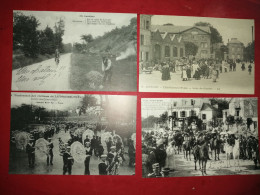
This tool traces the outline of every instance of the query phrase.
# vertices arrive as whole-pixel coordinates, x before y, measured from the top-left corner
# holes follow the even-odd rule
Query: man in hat
[[[63,175],[64,175],[68,172],[69,175],[71,175],[72,170],[72,166],[74,162],[73,156],[72,158],[70,151],[71,147],[69,146],[68,145],[66,151],[63,155],[63,164],[64,162],[63,169]]]
[[[101,161],[98,166],[99,171],[99,175],[107,175],[107,167],[108,167],[106,163],[107,155],[101,155],[100,160],[101,158]]]
[[[104,85],[108,79],[108,83],[111,84],[112,72],[112,63],[110,59],[109,60],[109,56],[108,54],[102,58],[102,71],[104,72],[103,83]]]
[[[84,174],[86,175],[90,175],[89,165],[90,163],[90,158],[92,155],[92,151],[91,144],[90,142],[86,142],[85,144],[86,156],[84,164],[85,164],[85,170]]]
[[[50,165],[48,164],[53,165],[53,150],[54,146],[52,142],[51,138],[48,138],[49,143],[48,144],[48,149],[47,162],[47,166],[48,166]]]
[[[29,142],[26,146],[26,151],[28,155],[28,160],[29,166],[30,168],[34,167],[35,163],[35,152],[34,139],[30,138],[29,141]]]

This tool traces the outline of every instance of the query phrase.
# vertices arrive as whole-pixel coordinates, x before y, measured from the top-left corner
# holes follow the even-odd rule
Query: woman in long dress
[[[169,144],[166,150],[167,157],[166,160],[166,166],[164,167],[171,169],[169,170],[174,170],[176,168],[175,165],[175,153],[174,142],[173,142],[169,143]]]
[[[182,69],[182,78],[183,82],[185,80],[187,80],[188,76],[187,78],[186,66],[183,66]]]
[[[164,63],[163,62],[162,71],[162,75],[161,79],[164,80],[170,80],[171,79],[170,76],[170,69],[168,64]]]

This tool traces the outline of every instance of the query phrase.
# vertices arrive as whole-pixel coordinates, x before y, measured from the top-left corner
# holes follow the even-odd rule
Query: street
[[[246,70],[244,71],[241,70],[241,65],[239,62],[237,65],[236,71],[220,73],[219,77],[216,82],[213,82],[212,79],[206,79],[202,78],[199,80],[192,79],[188,81],[182,81],[181,75],[181,71],[177,71],[176,73],[171,73],[171,80],[163,81],[161,79],[162,72],[158,71],[153,71],[151,74],[143,73],[139,75],[139,90],[142,92],[171,92],[194,93],[215,93],[238,94],[254,94],[254,74],[255,76],[254,65],[250,76],[247,69],[248,64],[246,64]]]
[[[69,78],[70,73],[71,53],[60,55],[60,61],[58,66],[53,58],[37,63],[18,69],[12,71],[12,90],[16,91],[17,90],[25,90],[34,91],[32,90],[43,91],[70,91]]]
[[[260,169],[255,170],[254,163],[252,160],[241,160],[240,158],[240,170],[242,171],[238,171],[238,168],[233,167],[234,163],[232,158],[230,163],[232,167],[227,168],[226,163],[226,155],[222,153],[220,155],[220,160],[216,161],[214,160],[210,160],[207,162],[207,166],[206,171],[208,176],[223,175],[245,175],[256,174],[260,174]],[[191,155],[191,161],[189,160],[184,159],[183,153],[181,153],[175,155],[176,170],[170,173],[168,177],[173,177],[194,176],[202,176],[202,174],[200,170],[199,169],[199,164],[197,161],[197,169],[195,172],[195,168],[194,164],[193,155]],[[210,158],[213,159],[211,156],[210,154]],[[259,169],[259,165],[258,163],[258,167]]]
[[[59,143],[58,138],[60,137],[65,143],[70,137],[69,132],[65,133],[64,131],[61,131],[57,134],[55,134],[52,140],[54,145],[53,152],[54,156],[53,161],[53,165],[47,166],[46,160],[38,159],[36,154],[35,163],[35,168],[29,168],[28,165],[27,153],[24,151],[20,151],[16,150],[16,152],[10,151],[9,172],[11,174],[40,174],[59,175],[63,175],[63,159],[60,155],[59,148]],[[135,168],[128,166],[129,160],[128,154],[124,154],[125,160],[119,169],[119,175],[131,175],[135,173]],[[98,169],[98,165],[100,161],[93,153],[90,160],[90,175],[99,175]],[[72,175],[84,175],[84,163],[77,163],[75,160],[72,169]],[[128,150],[125,146],[125,151],[129,151]]]

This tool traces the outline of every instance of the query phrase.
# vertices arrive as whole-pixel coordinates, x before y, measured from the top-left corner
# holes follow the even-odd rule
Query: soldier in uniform
[[[72,166],[74,162],[73,156],[72,158],[70,151],[71,147],[69,146],[68,145],[66,151],[63,155],[63,164],[64,162],[63,169],[63,175],[64,175],[68,172],[69,175],[71,175],[72,170]]]
[[[51,138],[48,138],[49,143],[48,144],[48,148],[47,163],[47,167],[50,163],[50,165],[53,165],[53,150],[54,146],[51,140]]]
[[[34,167],[35,163],[35,152],[34,139],[30,139],[28,144],[26,146],[26,151],[28,155],[28,159],[29,167],[32,168]]]
[[[106,161],[107,155],[101,155],[100,160],[101,158],[101,161],[98,166],[99,171],[99,175],[107,175],[107,171],[108,165],[107,167]]]

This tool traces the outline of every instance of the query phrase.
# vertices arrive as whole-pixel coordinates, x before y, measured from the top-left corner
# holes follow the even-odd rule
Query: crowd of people
[[[185,58],[174,60],[170,60],[163,62],[155,61],[152,66],[148,63],[141,62],[140,68],[144,71],[150,69],[157,71],[161,71],[162,74],[161,79],[164,81],[171,80],[171,73],[181,72],[181,77],[182,81],[187,81],[192,79],[196,80],[205,79],[212,79],[213,82],[216,82],[219,77],[221,73],[233,72],[237,70],[237,65],[240,64],[242,72],[247,69],[250,76],[253,67],[251,62],[247,63],[239,60],[234,60],[230,59],[221,61],[212,59],[200,59],[196,60],[194,59],[192,60]]]
[[[28,165],[31,169],[35,167],[35,154],[37,149],[41,149],[46,156],[47,166],[53,165],[53,160],[54,156],[53,149],[55,147],[59,147],[59,155],[62,156],[63,162],[63,174],[72,174],[72,168],[75,160],[72,154],[71,150],[72,144],[76,142],[82,144],[84,147],[85,158],[84,163],[85,168],[84,173],[86,176],[91,174],[89,166],[90,162],[92,156],[96,156],[101,161],[97,166],[99,174],[102,175],[115,175],[119,174],[119,168],[122,163],[125,159],[124,155],[125,153],[125,149],[123,141],[121,137],[110,132],[105,132],[110,135],[105,141],[105,145],[101,142],[101,138],[102,134],[97,135],[96,131],[96,125],[86,123],[68,122],[60,123],[55,123],[45,124],[45,128],[40,130],[32,130],[28,132],[29,137],[28,142],[25,147],[26,152],[28,157]],[[129,166],[131,167],[135,167],[135,150],[134,141],[130,137],[125,144],[128,144]],[[19,140],[15,140],[15,135],[11,139],[11,151],[12,155],[19,151],[16,149],[17,141]],[[64,131],[65,133],[69,134],[69,139],[65,139],[59,136],[60,135],[54,136],[55,134],[59,134],[60,131]],[[43,150],[37,143],[40,139],[44,140],[44,145],[46,145]],[[88,131],[92,133],[91,135],[87,135],[83,138],[83,132]],[[58,146],[53,144],[54,139],[58,139]]]
[[[161,130],[147,131],[142,133],[142,159],[143,177],[160,177],[167,176],[170,172],[174,177],[174,171],[182,169],[176,163],[176,158],[177,154],[183,153],[184,160],[191,160],[192,156],[195,163],[196,154],[196,148],[200,148],[204,144],[207,151],[206,156],[207,160],[225,160],[235,158],[234,154],[234,150],[236,139],[239,147],[238,152],[239,152],[238,159],[249,160],[253,160],[256,168],[257,168],[257,161],[259,164],[258,136],[250,135],[246,135],[241,133],[230,131],[225,132],[217,130],[209,131],[189,131],[188,129],[183,131],[173,131],[165,129]],[[220,159],[219,154],[226,153],[226,159]]]

